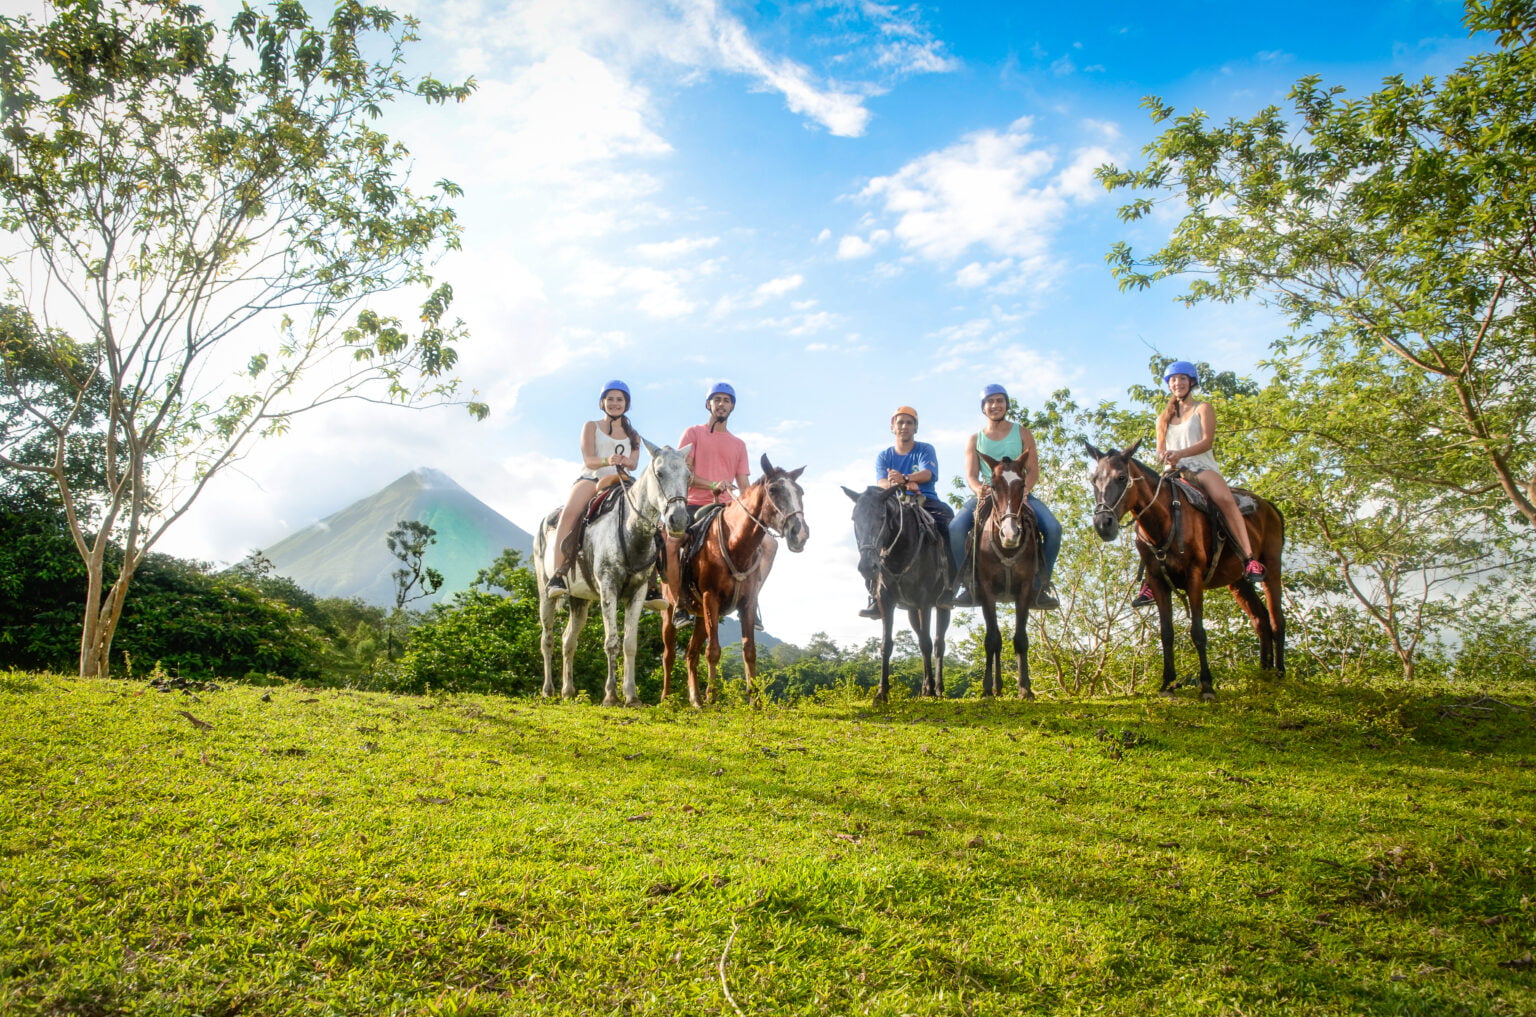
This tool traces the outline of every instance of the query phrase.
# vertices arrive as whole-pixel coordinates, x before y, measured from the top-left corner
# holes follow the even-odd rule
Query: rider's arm
[[[627,456],[619,456],[617,465],[623,466],[626,470],[633,471],[638,468],[639,453],[641,445],[641,441],[637,435],[632,448]]]
[[[582,460],[585,469],[595,471],[611,464],[609,460],[598,457],[596,449],[595,437],[597,425],[595,421],[589,421],[584,424],[581,439]]]
[[[1025,461],[1025,491],[1026,495],[1032,492],[1039,479],[1039,469],[1036,443],[1031,430],[1026,427],[1019,425],[1022,448],[1021,455]]]
[[[983,489],[980,478],[980,462],[976,444],[976,435],[972,434],[968,439],[965,454],[966,482],[970,490],[979,500],[983,495]]]

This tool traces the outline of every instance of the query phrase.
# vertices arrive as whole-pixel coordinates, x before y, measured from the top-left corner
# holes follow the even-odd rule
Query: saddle
[[[682,579],[683,606],[690,611],[698,610],[699,592],[693,579],[691,563],[701,550],[716,519],[725,508],[725,504],[714,504],[701,508],[691,523],[679,549],[679,568]],[[662,541],[658,530],[657,541]]]
[[[981,535],[992,512],[993,504],[990,499],[978,500],[972,526],[966,542],[966,551],[960,574],[973,589],[976,581],[976,558],[980,545]],[[1032,508],[1026,499],[1022,509],[1029,514],[1032,528],[1036,534],[1035,545],[1037,572],[1045,568],[1044,542],[1039,535],[1039,525]]]
[[[1210,515],[1218,515],[1203,490],[1194,479],[1195,472],[1180,468],[1175,471],[1175,483],[1178,489],[1192,506]],[[1258,506],[1256,496],[1244,489],[1232,487],[1231,490],[1241,515],[1246,517],[1255,514]]]
[[[633,478],[624,477],[621,481],[600,491],[589,500],[565,542],[562,550],[568,561],[574,561],[583,543],[586,530],[591,523],[612,511],[618,505],[623,494],[633,482]],[[558,520],[560,509],[548,516],[547,525],[552,525]]]

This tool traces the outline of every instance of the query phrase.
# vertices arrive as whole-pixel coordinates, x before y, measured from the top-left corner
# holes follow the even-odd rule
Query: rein
[[[753,553],[752,562],[743,570],[738,570],[730,555],[725,536],[725,514],[722,510],[717,518],[716,535],[717,543],[722,559],[735,582],[740,584],[761,568],[763,562],[761,542]],[[733,496],[732,502],[740,508],[750,521],[775,538],[781,538],[789,522],[797,516],[803,517],[803,508],[786,515],[773,499],[770,485],[764,481],[762,487],[765,499],[778,515],[780,528],[776,530],[752,512],[740,498]]]
[[[907,513],[902,507],[899,496],[897,496],[897,533],[888,545],[879,546],[879,540],[858,546],[860,552],[874,551],[878,554],[880,572],[889,575],[893,583],[899,580],[917,564],[921,555],[915,554],[905,567],[898,571],[891,570],[886,563],[888,557],[900,542],[904,532]],[[914,511],[923,511],[918,507],[914,506]]]

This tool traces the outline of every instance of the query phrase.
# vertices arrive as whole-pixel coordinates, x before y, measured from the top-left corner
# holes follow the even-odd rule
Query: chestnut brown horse
[[[726,507],[704,522],[696,552],[685,562],[682,581],[684,604],[696,616],[687,652],[689,702],[694,707],[702,706],[698,680],[698,656],[708,641],[708,702],[715,702],[718,692],[721,648],[718,629],[720,617],[735,609],[742,630],[742,651],[748,694],[755,702],[758,696],[755,640],[758,594],[770,571],[777,549],[776,537],[782,535],[792,552],[802,551],[810,533],[803,512],[803,491],[797,481],[805,467],[788,472],[773,466],[765,454],[760,458],[764,474]],[[668,695],[676,652],[675,605],[671,603],[663,610],[663,702]]]
[[[985,620],[983,696],[1001,695],[1002,639],[997,618],[997,603],[1015,603],[1015,622],[1012,642],[1016,664],[1017,686],[1020,698],[1033,699],[1028,662],[1028,613],[1034,597],[1034,583],[1039,557],[1039,531],[1034,515],[1027,501],[1025,462],[1006,457],[998,461],[980,452],[980,458],[991,470],[984,521],[978,519],[971,593]]]
[[[1167,475],[1160,474],[1134,458],[1140,440],[1123,451],[1102,452],[1085,442],[1086,449],[1096,463],[1089,481],[1095,493],[1094,528],[1105,542],[1117,538],[1123,516],[1131,513],[1136,530],[1136,542],[1158,610],[1163,661],[1162,692],[1171,694],[1176,682],[1173,647],[1172,589],[1186,592],[1191,622],[1190,633],[1199,657],[1201,698],[1214,699],[1213,681],[1207,658],[1207,637],[1203,623],[1204,590],[1229,586],[1260,640],[1260,665],[1284,673],[1284,621],[1281,594],[1281,560],[1284,541],[1284,518],[1273,504],[1243,489],[1233,488],[1247,526],[1250,543],[1265,571],[1263,601],[1243,575],[1244,559],[1230,536],[1218,530],[1210,515],[1190,502],[1188,490]]]

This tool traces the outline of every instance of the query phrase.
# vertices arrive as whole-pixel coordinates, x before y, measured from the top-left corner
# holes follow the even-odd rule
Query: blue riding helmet
[[[603,400],[610,391],[620,391],[625,395],[626,401],[626,411],[633,400],[630,389],[624,381],[620,380],[610,380],[603,388],[599,400],[600,409]]]
[[[1163,379],[1166,384],[1173,376],[1182,374],[1190,378],[1192,383],[1192,388],[1199,386],[1198,370],[1192,362],[1177,360],[1168,365],[1164,373]]]
[[[730,397],[733,407],[737,401],[736,392],[730,384],[723,382],[717,382],[711,389],[706,399],[706,403],[717,394],[724,394]]]
[[[988,398],[995,395],[1002,395],[1005,399],[1009,398],[1006,389],[1000,384],[993,383],[985,386],[981,392],[980,401],[983,409]]]

